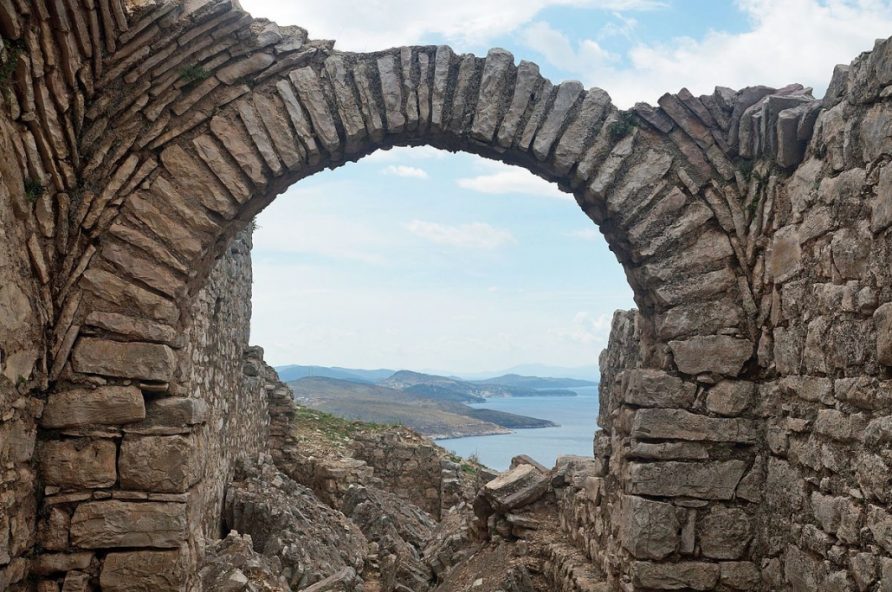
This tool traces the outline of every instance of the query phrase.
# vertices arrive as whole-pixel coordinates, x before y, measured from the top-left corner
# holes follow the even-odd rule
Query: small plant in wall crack
[[[24,182],[25,195],[29,202],[33,203],[38,199],[46,192],[46,188],[39,181],[28,178]]]
[[[10,91],[12,81],[18,62],[19,57],[25,49],[22,41],[14,41],[2,39],[2,51],[0,54],[6,54],[0,63],[0,89],[5,94]]]
[[[612,140],[618,141],[627,136],[636,126],[635,116],[629,112],[621,112],[617,121],[611,123],[608,129],[608,132]]]
[[[210,73],[199,65],[195,64],[185,67],[180,70],[180,78],[187,84],[191,84],[205,80],[210,76]]]

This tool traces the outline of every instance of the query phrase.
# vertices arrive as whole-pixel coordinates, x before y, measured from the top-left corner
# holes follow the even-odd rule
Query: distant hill
[[[490,382],[470,382],[456,378],[427,374],[405,370],[401,370],[378,383],[382,385],[399,390],[411,390],[416,393],[428,392],[433,393],[443,393],[449,391],[457,395],[468,397],[468,401],[500,397],[563,396],[571,397],[578,395],[574,391],[563,389],[555,389],[539,390],[535,388],[498,384]]]
[[[402,424],[430,437],[454,437],[506,433],[511,429],[549,427],[556,425],[549,421],[513,414],[471,408],[455,400],[455,392],[443,390],[439,399],[435,391],[418,393],[349,380],[321,377],[308,377],[288,382],[300,404],[345,418],[383,424]]]
[[[491,384],[532,389],[552,389],[585,387],[598,386],[597,382],[589,380],[583,380],[571,378],[563,378],[528,376],[524,376],[517,374],[508,374],[483,380],[472,381],[478,384]]]
[[[463,372],[459,374],[462,379],[475,381],[488,379],[501,376],[515,374],[525,376],[569,378],[597,382],[599,378],[599,372],[597,366],[566,367],[540,364],[524,364],[493,372]]]
[[[291,365],[274,367],[282,381],[287,382],[308,377],[324,377],[366,383],[375,383],[392,375],[395,371],[386,369],[371,370],[305,365]]]

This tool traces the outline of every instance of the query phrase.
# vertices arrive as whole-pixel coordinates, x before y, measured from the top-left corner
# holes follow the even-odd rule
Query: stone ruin
[[[892,591],[892,128],[892,41],[835,69],[826,97],[817,100],[804,87],[721,89],[699,98],[684,90],[622,112],[601,89],[544,80],[536,66],[495,48],[484,57],[457,55],[447,46],[401,47],[365,54],[336,51],[332,42],[310,40],[304,30],[252,18],[232,0],[0,0],[0,459],[0,588],[8,590],[198,590],[198,564],[209,547],[245,548],[237,537],[219,544],[225,489],[242,457],[257,457],[280,434],[271,426],[268,393],[246,363],[250,284],[245,229],[260,210],[299,179],[393,146],[428,145],[519,165],[571,192],[615,252],[633,290],[638,311],[616,314],[609,348],[602,355],[601,405],[590,476],[561,493],[561,527],[603,576],[608,590],[761,590]]]

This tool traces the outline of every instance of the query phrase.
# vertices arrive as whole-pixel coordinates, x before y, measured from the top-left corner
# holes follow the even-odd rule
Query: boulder
[[[531,465],[523,464],[503,473],[483,487],[484,495],[496,511],[503,513],[525,506],[536,501],[545,494],[549,486],[549,477]]]

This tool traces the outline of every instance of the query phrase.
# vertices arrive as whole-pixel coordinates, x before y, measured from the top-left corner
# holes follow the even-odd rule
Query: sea
[[[478,436],[437,440],[437,444],[464,458],[475,454],[481,463],[495,470],[503,471],[508,468],[512,457],[519,454],[526,454],[549,468],[553,466],[557,457],[565,455],[593,456],[593,439],[598,411],[597,386],[569,389],[577,392],[577,397],[514,397],[490,399],[484,403],[473,404],[474,407],[514,413],[549,420],[556,423],[558,427],[516,430],[509,434]]]

